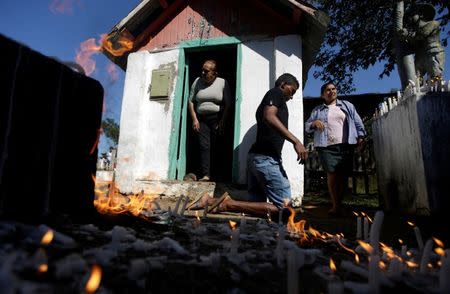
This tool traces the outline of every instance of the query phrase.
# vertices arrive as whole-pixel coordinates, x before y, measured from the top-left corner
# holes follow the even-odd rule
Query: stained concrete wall
[[[450,183],[450,174],[448,170],[450,163],[450,157],[446,149],[450,141],[450,93],[433,93],[414,95],[401,101],[397,106],[384,115],[375,120],[372,125],[379,191],[383,203],[386,209],[405,213],[424,214],[444,212],[449,210],[448,188],[446,184]]]

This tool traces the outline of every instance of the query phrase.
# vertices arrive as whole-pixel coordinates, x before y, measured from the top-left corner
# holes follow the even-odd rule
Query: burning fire
[[[50,244],[54,237],[54,235],[53,230],[48,230],[44,235],[41,240],[41,244],[43,245],[47,245]]]
[[[37,271],[39,274],[46,273],[48,270],[48,265],[46,264],[41,264],[40,266],[39,264]]]
[[[231,229],[234,230],[236,229],[237,225],[237,223],[231,220],[229,220],[229,224]]]
[[[97,290],[99,286],[101,281],[102,271],[99,265],[93,265],[92,268],[91,274],[85,288],[86,289],[86,293],[93,293]]]
[[[335,263],[331,257],[329,261],[329,266],[332,272],[335,273],[337,269],[336,265],[335,264]]]
[[[111,55],[116,56],[121,56],[133,48],[133,41],[126,37],[120,36],[118,40],[113,44],[109,38],[106,34],[101,34],[98,44],[95,38],[91,38],[85,41],[80,44],[80,48],[77,52],[75,60],[84,70],[87,76],[91,75],[95,71],[96,65],[95,61],[92,58],[93,55],[103,51],[104,50],[108,51]],[[113,80],[115,76],[111,76]]]
[[[145,219],[147,217],[142,213],[148,210],[152,210],[157,207],[155,201],[157,198],[156,194],[145,194],[143,190],[140,194],[132,195],[123,195],[118,192],[114,182],[106,181],[97,181],[96,185],[94,205],[99,213],[106,214],[116,214],[129,213],[135,216],[140,217]],[[109,188],[106,192],[102,190],[105,186]],[[94,175],[93,178],[95,180]]]
[[[288,219],[287,227],[287,231],[290,233],[291,237],[299,237],[299,243],[303,245],[306,244],[311,243],[316,240],[320,240],[324,241],[330,239],[337,238],[341,237],[338,235],[332,235],[326,232],[322,233],[310,227],[306,230],[305,228],[306,224],[306,220],[301,220],[297,222],[294,221],[296,215],[295,210],[290,207],[286,207],[290,210],[290,215]]]

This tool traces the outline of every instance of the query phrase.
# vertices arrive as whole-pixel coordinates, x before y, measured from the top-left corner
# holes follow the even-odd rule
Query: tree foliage
[[[117,146],[119,138],[119,124],[114,121],[114,119],[110,118],[106,118],[106,119],[102,121],[101,126],[102,126],[103,134],[113,143],[114,147]]]
[[[315,61],[315,65],[319,68],[313,74],[315,78],[319,78],[324,81],[332,80],[338,85],[341,93],[349,93],[354,91],[353,75],[357,70],[366,69],[378,62],[384,63],[384,68],[379,77],[389,76],[394,69],[395,61],[391,41],[394,25],[394,11],[395,0],[320,0],[315,2],[316,7],[325,12],[330,16],[331,21],[320,51]],[[444,46],[447,46],[447,42],[450,35],[450,31],[448,26],[450,18],[449,16],[450,0],[424,0],[420,3],[429,3],[435,6],[438,15],[437,20],[441,21],[441,38]],[[405,5],[410,5],[410,1],[405,0]]]

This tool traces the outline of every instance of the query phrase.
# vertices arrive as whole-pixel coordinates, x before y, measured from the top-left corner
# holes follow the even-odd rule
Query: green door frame
[[[242,97],[241,96],[241,76],[242,44],[240,40],[234,37],[221,37],[223,38],[205,39],[200,39],[181,42],[179,46],[178,72],[174,98],[174,103],[172,115],[172,133],[170,137],[169,150],[169,162],[168,179],[176,179],[181,180],[185,174],[186,168],[186,155],[184,150],[186,150],[186,129],[187,101],[189,93],[188,68],[186,61],[186,50],[191,50],[195,48],[200,48],[234,44],[237,44],[237,54],[235,106],[234,138],[233,147],[233,161],[232,178],[235,182],[238,178],[238,147],[240,135],[240,109]]]

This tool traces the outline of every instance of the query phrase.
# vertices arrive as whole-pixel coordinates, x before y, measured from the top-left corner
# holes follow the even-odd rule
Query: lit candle
[[[402,258],[406,258],[407,256],[407,245],[402,245],[401,250],[401,256]]]
[[[239,245],[240,232],[241,231],[237,228],[232,231],[232,240],[231,253],[233,254],[237,254]]]
[[[430,255],[432,251],[433,247],[433,240],[429,239],[426,243],[423,251],[420,266],[420,272],[424,274],[427,268],[427,265],[429,261]]]
[[[242,216],[240,224],[240,229],[244,231],[246,226],[246,217],[244,213],[242,213]]]
[[[377,211],[375,214],[374,220],[370,230],[370,243],[374,251],[374,254],[378,254],[379,248],[379,239],[381,228],[383,221],[384,217],[384,213],[381,211]]]

